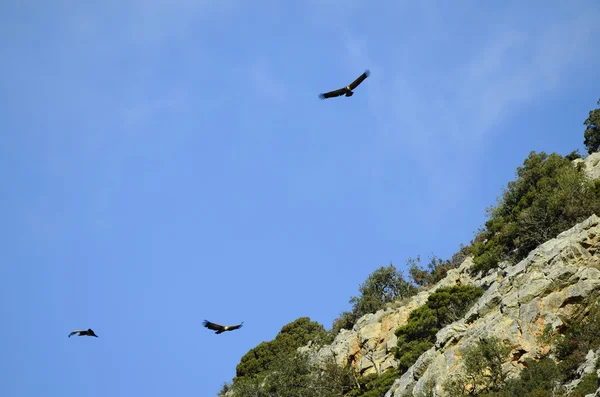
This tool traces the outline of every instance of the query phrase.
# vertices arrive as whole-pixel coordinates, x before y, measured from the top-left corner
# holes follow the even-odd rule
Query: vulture
[[[370,75],[370,70],[367,69],[364,73],[359,76],[359,77],[346,87],[335,90],[325,93],[319,94],[319,98],[323,100],[323,99],[336,97],[344,95],[348,97],[352,96],[354,94],[353,91],[359,85]]]
[[[69,338],[70,337],[75,334],[80,334],[77,336],[89,336],[98,337],[91,328],[87,330],[75,330],[69,334]]]
[[[243,324],[243,321],[241,324],[230,326],[224,326],[210,322],[204,319],[203,323],[204,327],[205,327],[211,330],[216,330],[215,334],[219,334],[226,331],[232,331],[241,328]]]

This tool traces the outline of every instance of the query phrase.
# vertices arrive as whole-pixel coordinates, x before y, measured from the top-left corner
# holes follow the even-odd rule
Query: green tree
[[[467,347],[462,351],[464,367],[463,372],[451,377],[444,386],[449,396],[478,395],[488,392],[492,392],[499,391],[504,384],[507,374],[502,368],[502,364],[508,357],[510,353],[510,348],[503,344],[498,338],[492,337],[488,338],[481,338],[479,342]]]
[[[531,250],[593,214],[600,212],[600,182],[588,180],[582,170],[573,166],[571,161],[555,153],[548,155],[543,152],[538,154],[532,151],[521,167],[517,167],[517,178],[509,183],[498,202],[497,206],[488,208],[487,212],[488,220],[485,227],[475,239],[471,251],[474,256],[474,271],[486,271],[497,266],[498,262],[504,260],[515,262],[524,258]]]
[[[588,352],[600,348],[600,307],[598,302],[592,302],[582,303],[583,312],[573,317],[572,323],[568,327],[563,335],[557,335],[555,341],[555,352],[556,356],[560,361],[558,365],[561,373],[563,374],[565,380],[570,380],[575,378],[577,368],[583,363]]]
[[[234,397],[272,397],[276,396],[297,397],[337,397],[345,395],[355,387],[354,379],[351,368],[338,366],[331,360],[327,361],[320,366],[310,363],[307,355],[299,353],[278,355],[270,362],[269,369],[250,377],[236,378],[232,385],[226,385],[221,391],[219,395],[223,397],[227,391],[231,391]]]
[[[435,255],[433,253],[426,268],[424,268],[420,265],[421,260],[419,255],[416,259],[410,258],[407,261],[407,265],[410,265],[409,270],[409,275],[410,277],[416,285],[428,287],[433,285],[445,278],[449,270],[458,266],[466,257],[465,253],[466,249],[461,246],[461,251],[453,256],[452,260],[443,260]]]
[[[261,376],[257,376],[252,378],[242,378],[235,380],[228,390],[233,392],[233,396],[238,397],[270,397],[267,393],[262,386],[266,378],[267,373],[263,373]],[[226,394],[219,394],[219,396],[224,397]]]
[[[469,286],[454,286],[439,289],[428,297],[426,304],[410,313],[407,323],[395,331],[398,340],[395,354],[398,359],[400,373],[404,373],[423,353],[433,346],[437,332],[444,327],[461,318],[483,293],[482,289]]]
[[[401,272],[398,271],[394,265],[390,263],[386,268],[382,266],[369,275],[364,283],[359,286],[360,295],[351,297],[349,301],[352,305],[352,312],[343,312],[340,317],[334,320],[332,333],[336,334],[342,329],[351,329],[357,319],[366,314],[375,312],[385,307],[386,304],[415,294],[417,289],[410,282],[405,280]]]
[[[586,129],[584,133],[584,144],[587,149],[589,154],[597,151],[600,147],[600,109],[595,109],[589,112],[589,117],[585,120],[584,125],[586,125]],[[600,105],[600,98],[596,104]]]
[[[568,160],[571,161],[582,158],[582,157],[579,152],[579,149],[576,149],[564,157]]]
[[[476,368],[473,375],[467,376],[466,370],[460,373],[451,380],[447,382],[447,386],[446,390],[450,396],[477,395],[483,397],[512,397],[516,396],[525,397],[554,397],[565,396],[564,388],[557,386],[560,384],[561,374],[555,362],[551,359],[546,357],[536,361],[530,359],[526,359],[524,368],[518,377],[513,377],[498,383],[494,390],[486,389],[484,382],[478,381],[485,378],[481,377],[480,368]],[[491,374],[485,368],[487,364],[484,359],[481,367],[484,369],[484,374]],[[575,397],[572,394],[568,397]],[[476,383],[472,383],[474,378]]]
[[[580,383],[578,385],[569,395],[569,397],[583,397],[590,394],[594,394],[598,387],[598,378],[596,373],[592,372],[583,376]]]
[[[354,325],[358,318],[353,312],[349,311],[343,311],[338,318],[334,319],[331,332],[331,337],[335,338],[335,334],[336,335],[343,329],[352,329],[353,325]]]
[[[401,298],[410,296],[414,293],[415,289],[408,281],[404,280],[402,273],[398,271],[394,265],[390,263],[389,267],[381,267],[373,272],[359,288],[361,294],[357,297],[352,297],[349,302],[353,304],[353,311],[358,318],[369,313],[373,313],[383,308],[386,304]]]
[[[381,397],[389,390],[394,382],[398,377],[397,373],[394,369],[390,368],[379,375],[372,374],[359,378],[360,388],[355,388],[347,394],[347,397]]]
[[[530,358],[525,361],[525,367],[521,372],[518,378],[508,380],[502,390],[506,396],[546,396],[551,397],[555,388],[560,381],[560,372],[555,362],[551,359],[546,357],[536,362]]]
[[[480,342],[467,348],[464,357],[465,370],[474,382],[475,385],[482,386],[484,390],[498,390],[501,386],[506,378],[506,373],[502,368],[502,364],[508,357],[510,352],[510,348],[504,345],[498,338],[491,337],[480,339]]]
[[[322,325],[316,322],[312,322],[309,317],[302,317],[284,326],[273,341],[263,342],[245,354],[236,368],[236,378],[251,377],[261,374],[269,369],[271,363],[279,357],[286,356],[295,352],[297,348],[306,345],[309,341],[313,341],[325,338],[327,333]]]
[[[308,361],[307,356],[300,354],[294,354],[279,357],[273,363],[272,368],[263,385],[263,389],[266,390],[269,396],[304,397],[333,397],[342,393],[337,394],[334,385],[323,381],[316,369]]]

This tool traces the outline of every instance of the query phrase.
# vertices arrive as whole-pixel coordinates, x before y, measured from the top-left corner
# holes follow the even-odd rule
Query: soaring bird
[[[69,338],[70,337],[73,335],[78,333],[79,335],[77,336],[89,336],[98,337],[91,328],[87,330],[75,330],[69,334]]]
[[[210,322],[204,319],[203,323],[204,327],[205,327],[211,330],[216,330],[215,334],[219,334],[226,331],[232,331],[241,328],[243,324],[243,322],[240,324],[232,326],[224,326]]]
[[[348,97],[352,96],[354,94],[353,91],[359,85],[370,75],[370,70],[367,69],[364,73],[359,76],[359,77],[346,87],[325,93],[319,94],[319,98],[323,100],[323,99],[341,96],[344,95]]]

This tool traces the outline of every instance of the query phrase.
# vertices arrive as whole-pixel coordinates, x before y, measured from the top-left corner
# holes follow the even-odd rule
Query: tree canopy
[[[302,317],[284,326],[272,341],[263,342],[245,354],[236,368],[236,377],[239,378],[256,376],[268,370],[272,362],[278,357],[285,356],[296,351],[297,348],[305,345],[310,341],[325,337],[326,332],[323,326],[317,322],[313,322],[307,317]]]
[[[600,108],[589,111],[589,117],[584,121],[584,125],[586,125],[586,129],[584,133],[584,144],[587,149],[589,154],[598,151],[600,148]],[[600,105],[600,98],[596,104]]]
[[[395,332],[398,338],[397,342],[396,355],[399,361],[399,368],[401,373],[405,372],[418,358],[424,352],[433,346],[437,332],[445,326],[461,318],[483,293],[481,289],[470,286],[454,286],[439,289],[428,297],[426,304],[411,312],[405,325],[399,328]]]
[[[471,251],[474,256],[474,271],[486,271],[497,266],[499,261],[506,260],[513,262],[521,260],[534,248],[595,213],[600,213],[600,182],[589,180],[582,169],[575,167],[570,160],[555,153],[549,155],[543,152],[539,153],[532,151],[521,167],[517,168],[516,179],[508,183],[496,205],[487,209],[488,218],[484,228],[474,240]]]
[[[411,296],[416,293],[416,287],[410,282],[404,279],[404,275],[391,263],[386,267],[382,266],[369,275],[364,283],[359,286],[360,295],[351,297],[349,301],[352,305],[352,312],[344,312],[334,321],[332,333],[336,334],[342,329],[351,329],[357,319],[366,314],[375,312],[385,307],[385,305],[399,299]]]

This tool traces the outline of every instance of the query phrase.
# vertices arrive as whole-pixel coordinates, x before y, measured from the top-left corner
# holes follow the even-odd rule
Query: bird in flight
[[[211,330],[216,330],[215,334],[219,334],[226,331],[232,331],[241,328],[243,324],[243,321],[241,324],[230,326],[224,326],[210,322],[204,319],[203,323],[204,327],[205,327]]]
[[[354,94],[353,90],[365,80],[370,74],[370,70],[367,69],[364,73],[359,76],[359,77],[346,87],[335,90],[325,93],[319,94],[319,98],[323,100],[323,99],[336,97],[344,95],[348,97],[352,96]]]
[[[70,337],[75,334],[80,334],[77,336],[89,336],[98,337],[91,328],[87,330],[75,330],[69,334],[69,338]]]

